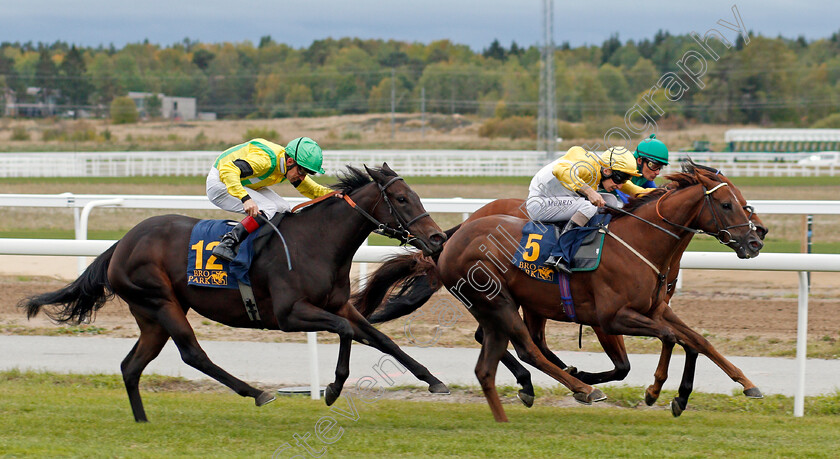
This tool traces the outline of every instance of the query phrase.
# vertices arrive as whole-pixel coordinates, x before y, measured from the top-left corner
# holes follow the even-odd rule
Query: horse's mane
[[[372,180],[366,172],[352,166],[347,166],[346,171],[339,172],[338,182],[329,186],[329,188],[339,191],[345,194],[349,194],[353,191],[358,189],[372,182]],[[397,176],[394,172],[380,168],[370,168],[387,176]]]
[[[665,184],[662,188],[658,188],[638,198],[630,198],[629,203],[623,207],[624,211],[633,212],[643,205],[658,199],[669,190],[682,189],[700,183],[696,177],[696,171],[704,175],[717,182],[722,182],[717,176],[721,171],[707,166],[697,164],[688,158],[681,161],[681,172],[668,175],[664,177],[670,182]],[[615,213],[613,219],[618,218],[626,214],[620,213]]]

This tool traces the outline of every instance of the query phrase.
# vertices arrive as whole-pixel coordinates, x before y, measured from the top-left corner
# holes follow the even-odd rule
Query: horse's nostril
[[[434,234],[430,236],[430,239],[433,243],[438,244],[443,244],[447,238],[445,234],[440,232]]]

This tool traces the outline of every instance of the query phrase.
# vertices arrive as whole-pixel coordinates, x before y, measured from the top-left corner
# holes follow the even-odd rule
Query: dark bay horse
[[[138,388],[141,372],[159,353],[171,336],[185,362],[232,389],[239,395],[253,397],[258,407],[274,400],[273,394],[255,388],[229,374],[211,362],[199,345],[185,314],[189,309],[228,326],[289,331],[328,331],[340,335],[340,347],[335,381],[328,385],[324,398],[329,406],[338,397],[348,376],[351,340],[356,340],[393,356],[421,380],[429,384],[430,393],[449,393],[448,388],[425,368],[402,351],[386,336],[368,323],[349,302],[351,258],[373,229],[411,244],[430,256],[439,252],[446,237],[424,209],[419,198],[399,176],[385,164],[379,169],[367,169],[367,174],[350,166],[335,188],[336,194],[282,218],[278,226],[287,244],[289,261],[280,238],[270,232],[264,248],[256,252],[250,271],[250,277],[261,321],[255,322],[249,319],[238,290],[207,288],[187,285],[187,248],[192,228],[199,220],[177,215],[152,217],[140,223],[92,263],[78,279],[63,289],[31,297],[21,302],[29,318],[33,317],[45,306],[52,306],[49,316],[60,322],[80,322],[90,318],[115,294],[127,303],[140,328],[140,338],[120,365],[135,421],[147,421]]]
[[[756,393],[757,389],[741,372],[713,350],[705,339],[681,322],[664,302],[668,267],[682,255],[688,240],[698,229],[718,236],[743,258],[757,255],[762,245],[738,199],[728,185],[706,169],[689,164],[685,166],[684,173],[672,175],[676,189],[671,191],[658,190],[637,202],[634,214],[659,225],[671,227],[680,236],[673,238],[633,218],[615,218],[610,230],[657,268],[661,276],[617,241],[608,237],[604,246],[605,257],[597,271],[575,274],[572,278],[572,295],[575,300],[578,323],[597,326],[607,335],[630,335],[653,336],[672,346],[677,342],[687,350],[686,370],[693,368],[698,351],[710,356],[735,380],[744,385],[747,396]],[[484,241],[494,231],[514,235],[516,242],[525,221],[507,216],[490,216],[464,224],[452,235],[438,261],[437,270],[445,286],[466,305],[479,322],[485,334],[476,373],[496,419],[502,421],[506,420],[495,389],[495,372],[499,361],[505,353],[508,341],[512,341],[520,358],[550,375],[568,387],[579,401],[590,402],[604,398],[603,394],[567,373],[545,357],[530,336],[530,332],[517,311],[520,306],[524,313],[553,320],[570,321],[563,311],[555,286],[530,279],[516,268],[493,260],[508,260],[515,247],[504,253]],[[691,390],[691,383],[680,387],[680,397],[686,400]]]
[[[442,285],[432,272],[421,269],[429,265],[418,258],[418,254],[409,254],[395,257],[389,260],[378,270],[372,274],[365,289],[354,295],[353,302],[372,323],[380,323],[410,314],[427,302]],[[596,373],[585,372],[573,367],[569,367],[548,348],[545,338],[546,318],[538,316],[532,311],[524,310],[523,317],[532,339],[547,359],[587,384],[594,384],[623,380],[629,372],[630,365],[622,335],[606,335],[598,325],[592,327],[600,343],[615,366],[612,370]],[[508,215],[519,218],[529,219],[522,199],[500,199],[489,203],[475,211],[464,223],[446,231],[447,236],[451,236],[464,224],[489,215]],[[501,361],[514,375],[521,386],[518,396],[527,407],[533,406],[534,392],[530,374],[509,352],[505,352]],[[663,342],[662,352],[655,374],[655,382],[645,390],[645,400],[648,405],[655,403],[666,380],[673,344]],[[763,240],[769,231],[738,189],[732,186],[732,190],[740,204],[756,227],[759,237]],[[675,258],[669,268],[667,281],[668,287],[663,301],[667,305],[675,292],[674,288],[679,270],[680,258]],[[382,301],[394,278],[401,278],[405,287],[393,295],[383,304],[374,310]],[[672,404],[672,411],[677,417],[685,408],[686,401],[678,397],[676,406]],[[734,184],[717,170],[698,165],[694,166],[716,174],[719,179],[729,185]],[[721,367],[726,364],[716,358],[719,354],[709,344],[711,359]],[[480,344],[483,339],[483,331],[478,327],[475,337]],[[761,397],[758,389],[750,392],[752,397]],[[684,380],[683,385],[691,383]],[[684,377],[691,373],[684,372]],[[409,272],[415,273],[408,277]]]

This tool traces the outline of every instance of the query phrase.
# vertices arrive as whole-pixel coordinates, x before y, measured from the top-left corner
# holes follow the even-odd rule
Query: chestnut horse
[[[252,321],[243,306],[239,291],[192,286],[187,283],[187,248],[196,219],[175,215],[152,217],[140,223],[92,263],[78,279],[63,289],[31,297],[20,304],[32,318],[45,306],[54,306],[48,315],[59,322],[79,322],[89,319],[112,295],[117,295],[127,303],[140,328],[140,338],[120,365],[135,421],[147,421],[138,387],[141,372],[159,353],[170,336],[174,340],[184,361],[243,396],[254,397],[257,407],[274,400],[273,394],[255,388],[229,374],[211,362],[198,343],[185,314],[191,308],[203,316],[233,327],[294,331],[328,331],[340,335],[340,347],[334,382],[328,385],[325,396],[328,406],[338,397],[348,376],[351,340],[356,340],[393,356],[421,380],[427,382],[432,393],[449,393],[448,388],[424,367],[402,351],[385,335],[369,324],[349,302],[351,258],[373,229],[413,245],[429,256],[439,253],[446,237],[424,209],[419,198],[399,176],[385,164],[379,169],[367,169],[367,174],[350,166],[335,188],[336,192],[296,213],[288,214],[277,225],[288,246],[270,230],[264,247],[255,253],[250,272],[250,278],[261,320]]]
[[[372,323],[380,323],[410,314],[427,302],[442,285],[435,279],[429,279],[432,274],[418,268],[417,254],[394,257],[372,275],[365,290],[355,294],[353,300],[356,307],[363,308],[364,315]],[[587,384],[594,384],[623,380],[629,372],[630,365],[622,335],[607,335],[597,326],[592,327],[600,343],[615,366],[612,370],[596,373],[588,373],[573,367],[569,367],[548,348],[545,339],[546,318],[537,316],[533,312],[523,311],[523,317],[532,339],[547,359]],[[530,218],[524,209],[524,199],[498,199],[476,210],[463,224],[490,215],[507,215],[526,219]],[[522,388],[517,395],[528,408],[534,404],[534,390],[529,372],[507,351],[501,361],[513,373]],[[655,403],[666,379],[673,345],[663,342],[660,360],[655,373],[655,382],[645,390],[645,400],[648,405]],[[412,272],[417,273],[402,282],[406,287],[393,295],[380,307],[375,309],[371,307],[380,304],[386,292],[380,289],[374,293],[374,287],[379,285],[388,286],[387,279],[384,284],[380,279],[385,276],[392,278],[401,276],[400,272]],[[740,191],[733,186],[732,190],[753,223],[760,238],[764,239],[768,230],[761,220],[747,203]],[[668,288],[663,301],[668,304],[673,294],[681,260],[677,257],[668,271]],[[685,408],[686,401],[678,397],[671,407],[674,415],[678,417]],[[694,166],[716,173],[719,179],[729,185],[734,184],[717,170],[698,165]],[[478,327],[475,337],[480,344],[483,339],[483,331]],[[458,225],[446,231],[447,236],[454,234],[462,225]],[[692,383],[684,378],[694,371],[684,372],[683,386]],[[712,350],[710,354],[719,366],[724,365],[715,359],[718,354]],[[760,392],[753,392],[753,396],[760,397]]]
[[[669,176],[675,182],[673,191],[658,190],[630,205],[634,214],[659,226],[671,226],[678,236],[652,230],[648,223],[631,218],[614,218],[609,230],[640,254],[636,255],[612,238],[607,238],[603,250],[605,254],[620,254],[620,257],[604,257],[599,268],[593,272],[577,273],[571,278],[578,323],[597,326],[608,335],[636,335],[657,337],[670,346],[678,342],[687,350],[687,371],[693,367],[698,351],[713,358],[731,377],[743,385],[748,396],[761,394],[741,372],[713,350],[705,339],[681,322],[664,302],[668,267],[681,256],[691,237],[698,231],[713,234],[732,248],[742,258],[756,256],[762,244],[731,186],[706,169],[687,163],[683,173]],[[570,375],[545,357],[531,338],[527,327],[517,312],[520,305],[526,315],[570,322],[563,311],[555,286],[531,279],[516,268],[497,260],[509,260],[514,247],[507,252],[483,243],[485,237],[495,232],[518,236],[526,221],[504,216],[489,216],[462,225],[452,236],[440,256],[437,269],[445,286],[466,305],[479,322],[485,334],[476,373],[497,421],[506,420],[495,389],[495,371],[510,339],[521,359],[545,372],[571,389],[578,401],[589,403],[605,398],[602,393]],[[686,400],[692,387],[680,387],[680,397]],[[502,234],[497,240],[510,239]]]

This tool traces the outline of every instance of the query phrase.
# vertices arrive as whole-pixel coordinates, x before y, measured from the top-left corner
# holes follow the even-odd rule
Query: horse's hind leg
[[[526,407],[532,407],[535,399],[535,395],[530,372],[509,352],[506,349],[501,358],[502,364],[512,372],[515,377],[517,382],[522,388],[518,392],[518,397]],[[482,327],[479,326],[476,331],[474,337],[479,344],[483,344],[484,334]]]
[[[532,340],[535,343],[542,353],[549,361],[565,371],[573,370],[573,368],[568,366],[552,351],[548,347],[545,336],[545,330],[547,319],[537,314],[531,313],[527,310],[523,309],[523,318]]]
[[[167,303],[157,311],[157,318],[159,323],[169,334],[175,343],[184,362],[230,388],[239,395],[253,397],[257,406],[261,406],[274,400],[274,396],[269,392],[259,390],[234,377],[213,363],[199,345],[195,336],[194,332],[186,318],[184,311],[174,301]]]
[[[138,387],[141,374],[150,361],[157,357],[164,346],[169,337],[165,330],[159,324],[137,317],[136,319],[141,331],[140,337],[137,342],[121,364],[121,370],[135,421],[140,422],[148,422]]]
[[[475,369],[475,373],[496,422],[509,422],[502,405],[495,384],[495,378],[499,361],[506,352],[508,341],[506,336],[500,332],[491,328],[486,328],[483,339],[481,351]]]
[[[586,404],[606,399],[605,395],[600,390],[593,388],[577,379],[548,360],[532,340],[527,327],[515,309],[506,309],[498,309],[501,313],[496,319],[496,324],[502,327],[507,334],[509,339],[514,346],[520,360],[537,368],[561,383],[572,391],[576,400]]]

